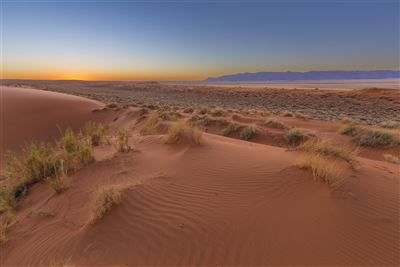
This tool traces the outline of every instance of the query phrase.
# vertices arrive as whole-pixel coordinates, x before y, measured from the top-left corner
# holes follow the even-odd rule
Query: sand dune
[[[364,156],[357,158],[361,162],[356,170],[342,162],[338,162],[344,182],[339,188],[331,188],[327,185],[313,180],[311,173],[293,166],[301,152],[282,147],[266,134],[250,142],[217,135],[216,127],[203,134],[202,146],[168,145],[164,143],[164,133],[172,122],[163,122],[156,134],[139,137],[139,152],[116,153],[109,144],[95,149],[96,154],[116,154],[112,157],[101,155],[103,159],[73,174],[70,188],[61,194],[55,194],[47,184],[35,184],[16,212],[18,224],[10,229],[8,241],[2,246],[0,255],[2,266],[46,266],[50,263],[66,261],[75,266],[322,266],[395,266],[399,261],[399,205],[398,200],[399,166]],[[49,104],[48,108],[60,107],[62,101],[66,110],[77,112],[71,118],[62,112],[50,116],[45,107],[36,116],[48,116],[57,119],[63,116],[65,125],[78,127],[87,119],[99,118],[91,110],[101,104],[75,97],[69,102],[62,96],[40,92],[42,99],[54,98],[51,103],[41,100],[41,105]],[[88,225],[96,188],[106,185],[122,189],[122,201],[94,225]],[[335,132],[339,124],[280,117],[281,121],[311,131],[318,135],[332,138],[336,142],[349,142]],[[127,128],[135,135],[144,121],[139,108],[132,108],[119,113],[117,120],[109,123],[111,129]],[[48,117],[41,127],[52,126]],[[19,124],[20,130],[29,129],[26,124]],[[277,136],[283,133],[271,129]],[[54,138],[50,134],[42,138]],[[39,211],[46,215],[37,215]]]

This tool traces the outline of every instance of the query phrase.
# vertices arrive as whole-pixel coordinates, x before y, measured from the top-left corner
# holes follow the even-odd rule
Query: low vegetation
[[[239,131],[240,127],[241,126],[237,123],[233,122],[231,123],[222,131],[222,135],[227,136],[228,136],[235,132]]]
[[[86,123],[83,129],[84,129],[84,134],[89,137],[92,146],[97,146],[101,144],[104,140],[106,135],[106,129],[102,124],[94,122],[90,122]]]
[[[282,129],[287,129],[290,127],[278,121],[271,119],[270,119],[265,122],[265,126],[273,128]]]
[[[48,177],[46,180],[47,182],[54,191],[58,194],[68,189],[70,181],[66,171],[64,168],[64,164],[62,160],[61,159],[59,168],[55,168],[55,173],[54,177]]]
[[[358,149],[354,149],[337,145],[333,145],[330,141],[326,140],[316,139],[310,139],[300,145],[296,148],[305,152],[316,153],[322,154],[326,156],[335,157],[344,160],[353,166],[357,163],[356,157],[358,153]]]
[[[154,112],[155,113],[150,114],[148,118],[139,132],[143,135],[151,135],[155,134],[159,125],[160,119],[158,113]]]
[[[282,116],[287,117],[293,117],[294,115],[292,112],[286,111],[282,113]]]
[[[89,222],[91,224],[93,224],[103,217],[114,205],[116,205],[120,204],[121,200],[122,194],[121,190],[113,187],[102,187],[98,189],[97,189],[95,193],[95,201],[91,216]]]
[[[243,140],[248,140],[252,138],[257,133],[257,129],[255,125],[251,125],[242,129],[239,134],[239,138]]]
[[[400,157],[398,156],[397,156],[390,154],[384,154],[384,159],[388,162],[395,164],[400,164]]]
[[[129,133],[128,131],[124,129],[120,129],[117,133],[117,143],[118,151],[121,152],[128,152],[132,150],[132,148],[129,143]]]
[[[9,230],[17,221],[15,217],[11,212],[8,212],[4,214],[3,215],[0,219],[0,245],[6,242],[7,240],[7,234]]]
[[[385,121],[380,124],[381,127],[391,129],[400,129],[400,122],[392,121]]]
[[[373,147],[391,148],[400,145],[400,132],[397,130],[375,129],[362,127],[352,124],[346,124],[339,129],[339,132],[342,134],[348,135],[352,137],[352,141],[358,145],[362,146]]]
[[[285,133],[284,137],[288,145],[292,146],[296,146],[304,142],[310,138],[310,135],[307,133],[299,129],[295,128],[291,128]]]
[[[166,144],[172,144],[185,143],[194,144],[198,145],[201,144],[202,134],[199,130],[195,128],[185,124],[185,123],[181,121],[176,123],[169,129],[165,141]]]
[[[301,169],[310,170],[315,180],[318,180],[329,185],[333,187],[340,183],[340,173],[335,165],[328,160],[324,158],[318,154],[305,154],[296,162],[296,166]]]

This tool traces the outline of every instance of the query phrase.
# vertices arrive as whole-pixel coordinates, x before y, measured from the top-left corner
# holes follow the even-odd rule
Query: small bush
[[[200,131],[195,128],[191,127],[187,125],[183,122],[177,122],[170,128],[166,137],[165,142],[167,144],[176,144],[184,142],[188,142],[190,144],[195,144],[197,145],[201,144],[201,138],[202,136]]]
[[[348,123],[343,125],[338,130],[340,134],[342,134],[352,136],[356,135],[358,128],[358,126],[352,123]]]
[[[387,148],[394,147],[400,144],[400,136],[399,132],[391,132],[382,130],[364,129],[359,129],[353,138],[353,141],[357,144],[361,146],[376,147],[380,147]]]
[[[265,124],[268,127],[280,129],[286,129],[290,128],[286,125],[278,121],[271,119],[270,119],[266,121]]]
[[[358,150],[339,146],[331,144],[330,142],[326,140],[315,139],[311,139],[298,146],[298,149],[306,152],[319,153],[328,156],[337,157],[346,161],[352,166],[357,163],[356,157],[358,153]]]
[[[131,150],[132,149],[130,145],[129,144],[129,133],[128,131],[124,129],[120,129],[117,134],[118,146],[118,151],[121,152],[127,152]]]
[[[291,146],[296,146],[305,141],[309,139],[310,137],[308,134],[296,128],[292,128],[285,133],[284,137],[287,143]]]
[[[241,126],[237,123],[233,122],[234,123],[230,123],[229,126],[222,131],[222,135],[227,136],[228,136],[233,133],[239,131],[240,127]]]
[[[282,113],[282,116],[287,117],[293,117],[294,116],[292,112],[286,111]]]
[[[87,122],[84,127],[84,134],[89,137],[92,146],[96,146],[100,145],[103,141],[105,137],[106,132],[106,128],[101,124],[93,122]]]
[[[112,206],[120,204],[122,195],[121,190],[117,189],[113,187],[100,187],[95,193],[95,203],[93,208],[92,215],[89,221],[90,224],[93,224],[103,217],[112,207]]]
[[[400,122],[392,121],[386,121],[384,122],[383,122],[379,125],[382,127],[392,129],[399,129],[400,127]]]
[[[111,103],[106,106],[108,108],[117,108],[120,106],[116,103]]]
[[[254,136],[257,132],[257,129],[255,125],[251,125],[242,129],[239,135],[240,139],[244,140],[248,140]]]
[[[159,121],[160,121],[159,115],[155,112],[149,116],[144,125],[140,131],[141,134],[144,135],[151,135],[155,134],[159,125]]]
[[[396,164],[400,164],[400,157],[390,154],[384,154],[384,159],[388,162]]]
[[[340,174],[337,168],[334,164],[317,154],[310,154],[303,156],[296,162],[296,166],[301,169],[310,170],[312,173],[315,180],[318,180],[331,186],[337,185],[340,181]]]

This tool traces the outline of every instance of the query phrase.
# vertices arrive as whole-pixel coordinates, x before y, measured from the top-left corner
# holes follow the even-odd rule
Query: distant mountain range
[[[298,72],[293,72],[289,71],[285,72],[267,72],[245,73],[241,73],[216,77],[211,77],[204,80],[207,82],[245,82],[268,81],[285,81],[308,80],[341,80],[364,79],[379,79],[400,78],[400,71],[386,70],[379,70],[377,71],[320,71]]]

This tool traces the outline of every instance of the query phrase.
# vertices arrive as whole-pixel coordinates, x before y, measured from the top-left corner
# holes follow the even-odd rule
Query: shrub
[[[121,152],[127,152],[131,150],[132,149],[130,145],[129,144],[129,133],[128,131],[124,129],[120,129],[117,134],[118,146],[118,151]]]
[[[309,139],[310,137],[308,134],[296,128],[292,128],[285,133],[284,137],[287,143],[291,146],[296,146],[305,141]]]
[[[240,127],[241,126],[237,123],[233,122],[234,123],[230,123],[228,127],[223,130],[222,135],[227,136],[228,136],[232,133],[239,131]]]
[[[140,131],[141,134],[144,135],[151,135],[155,134],[159,125],[159,120],[160,122],[159,115],[155,112],[151,114],[150,115],[144,125]]]
[[[396,164],[400,164],[400,157],[390,154],[384,154],[384,159],[388,162]]]
[[[197,145],[201,144],[201,138],[202,136],[200,131],[195,128],[191,127],[187,125],[183,122],[177,122],[170,128],[166,137],[165,142],[167,144],[176,144],[184,142],[188,142],[190,144],[195,144]]]
[[[112,207],[112,206],[120,204],[122,195],[121,190],[113,187],[102,187],[98,189],[97,189],[95,193],[95,203],[93,208],[92,215],[89,221],[90,224],[93,224],[103,217]]]
[[[272,128],[283,129],[287,129],[290,128],[286,125],[278,121],[271,119],[270,119],[265,122],[265,125]]]
[[[242,129],[239,135],[240,139],[244,140],[248,140],[254,136],[257,132],[257,129],[255,125],[251,125]]]
[[[293,117],[294,116],[292,112],[286,111],[282,113],[282,116],[287,117]]]
[[[106,129],[102,124],[93,122],[87,122],[84,127],[84,134],[89,137],[92,146],[97,146],[101,144],[104,138],[106,133]]]
[[[392,121],[386,121],[384,122],[383,122],[379,125],[382,127],[392,129],[399,129],[400,127],[400,122]]]
[[[365,129],[359,129],[353,138],[353,141],[357,144],[361,146],[376,147],[382,147],[387,148],[394,147],[400,144],[400,136],[399,132],[393,132],[381,130]]]
[[[335,186],[340,182],[339,177],[340,179],[340,174],[337,168],[334,164],[317,154],[308,154],[303,156],[296,162],[296,166],[301,169],[310,170],[315,180],[318,180],[331,186]]]
[[[298,149],[307,152],[319,153],[328,156],[337,157],[346,161],[352,166],[357,163],[356,157],[358,153],[358,150],[339,146],[331,144],[330,142],[326,140],[315,139],[311,139],[298,146]]]

